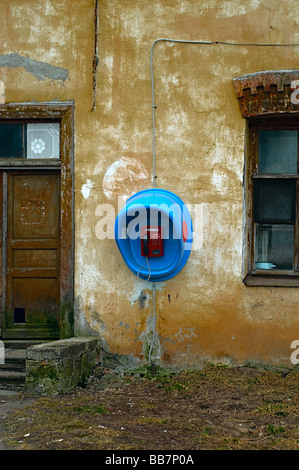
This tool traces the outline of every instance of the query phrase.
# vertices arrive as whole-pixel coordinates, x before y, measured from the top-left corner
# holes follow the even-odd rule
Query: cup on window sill
[[[267,262],[259,262],[255,264],[256,269],[272,269],[276,267],[277,266]]]

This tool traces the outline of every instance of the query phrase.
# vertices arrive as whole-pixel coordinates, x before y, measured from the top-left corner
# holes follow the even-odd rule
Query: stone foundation
[[[26,358],[26,390],[31,393],[43,395],[54,395],[62,393],[66,393],[73,389],[79,384],[84,383],[97,363],[99,358],[100,350],[100,340],[96,337],[74,337],[72,338],[64,339],[32,346],[27,349]]]

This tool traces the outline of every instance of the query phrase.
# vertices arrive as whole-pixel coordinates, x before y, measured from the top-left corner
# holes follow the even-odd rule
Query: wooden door
[[[4,233],[2,237],[6,257],[5,261],[6,269],[3,331],[1,335],[5,338],[59,338],[59,291],[60,217],[60,171],[47,171],[36,170],[32,171],[6,171],[3,186],[4,190],[3,207]]]

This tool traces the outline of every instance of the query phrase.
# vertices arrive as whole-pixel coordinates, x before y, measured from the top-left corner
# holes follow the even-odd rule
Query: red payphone
[[[162,236],[162,230],[161,226],[143,226],[141,229],[141,255],[148,257],[159,257],[163,256],[164,252],[164,246]]]

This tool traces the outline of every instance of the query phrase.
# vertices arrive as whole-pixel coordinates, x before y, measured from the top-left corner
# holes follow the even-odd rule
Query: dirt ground
[[[51,397],[32,398],[23,394],[0,399],[0,408],[7,406],[7,412],[1,414],[0,441],[5,449],[22,450],[173,450],[299,450],[299,410],[298,405],[299,375],[298,370],[267,370],[263,368],[214,366],[209,365],[198,371],[185,371],[178,374],[167,374],[157,368],[154,377],[150,369],[127,375],[107,370],[98,369],[85,385],[68,394]]]

